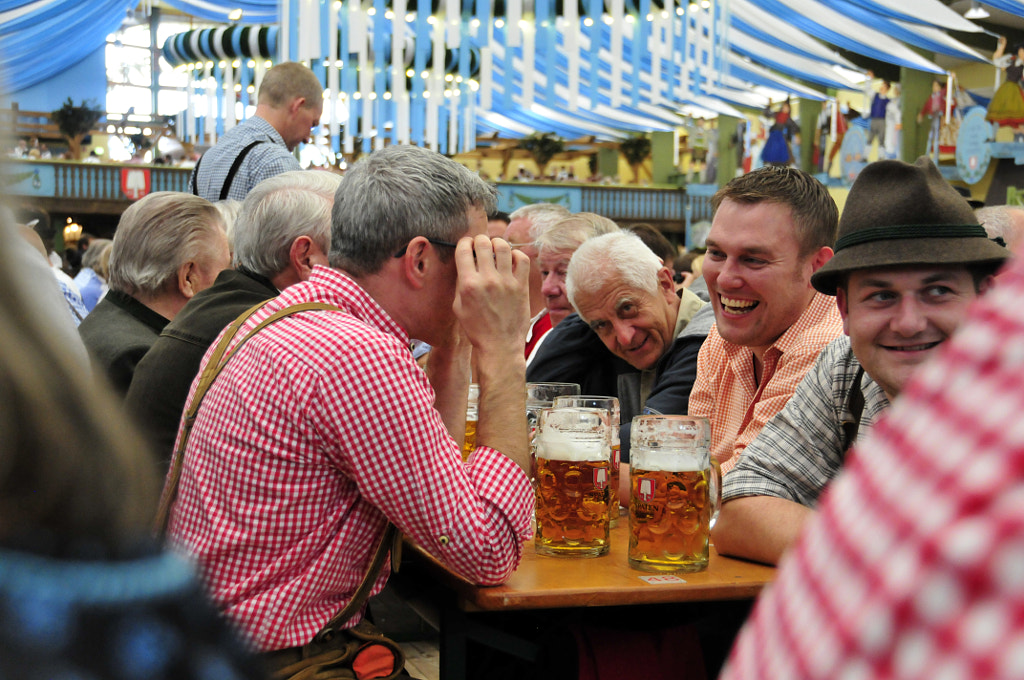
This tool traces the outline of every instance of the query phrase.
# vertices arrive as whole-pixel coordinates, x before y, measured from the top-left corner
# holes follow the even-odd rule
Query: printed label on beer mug
[[[645,502],[652,502],[654,495],[654,481],[651,479],[640,478],[638,487],[640,499]]]
[[[593,470],[594,476],[594,485],[596,489],[603,490],[607,485],[607,471],[603,468],[597,468]]]
[[[644,581],[649,584],[653,585],[668,584],[685,583],[687,582],[683,579],[675,575],[668,574],[664,575],[659,575],[639,576],[640,580]]]

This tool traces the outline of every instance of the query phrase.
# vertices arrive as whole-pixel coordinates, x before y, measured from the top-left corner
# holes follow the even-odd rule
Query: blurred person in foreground
[[[747,445],[758,435],[766,422],[783,408],[823,348],[842,333],[842,321],[833,298],[815,291],[810,276],[832,258],[839,212],[826,187],[809,174],[793,168],[768,166],[729,181],[712,199],[715,213],[708,237],[703,270],[716,320],[699,354],[696,382],[690,394],[689,415],[710,418],[712,429],[711,452],[727,474]]]
[[[555,324],[549,314],[542,289],[543,280],[538,259],[538,251],[535,244],[537,239],[557,222],[571,214],[564,206],[548,203],[538,203],[521,207],[510,213],[510,221],[503,238],[515,248],[527,255],[530,261],[529,294],[529,310],[531,318],[527,333],[525,337],[524,356],[530,357],[537,345]]]
[[[198,371],[203,355],[223,329],[246,310],[275,296],[290,285],[308,279],[315,265],[326,265],[330,242],[330,213],[335,191],[342,180],[339,175],[325,172],[292,171],[264,180],[248,194],[234,223],[234,268],[222,271],[212,286],[194,296],[164,329],[136,367],[126,398],[126,409],[150,438],[164,468],[170,457],[190,387]]]
[[[1011,260],[993,288],[975,302],[957,333],[904,385],[899,398],[854,449],[790,552],[783,558],[772,586],[765,590],[737,641],[721,680],[790,680],[959,678],[974,680],[1018,679],[1024,674],[1024,581],[1020,566],[1024,548],[1024,423],[1024,318],[1019,301],[1024,297],[1024,260]]]
[[[389,522],[464,577],[479,584],[500,584],[513,572],[533,531],[533,491],[528,476],[523,339],[528,321],[528,258],[502,240],[486,237],[486,213],[494,207],[495,191],[473,172],[433,151],[397,144],[367,155],[348,170],[334,198],[330,266],[315,266],[308,280],[289,287],[245,321],[234,342],[276,311],[303,302],[323,302],[338,309],[301,311],[269,325],[239,347],[206,393],[187,444],[168,527],[169,541],[195,556],[213,600],[275,667],[298,657],[330,619],[350,601]],[[480,387],[478,445],[465,463],[461,455],[472,354]],[[416,364],[409,349],[410,335],[432,345],[426,372]],[[372,595],[382,589],[390,574],[384,569],[373,579]],[[174,474],[165,486],[165,498],[174,497]],[[361,623],[358,613],[344,627]]]
[[[79,332],[97,364],[122,396],[129,388],[136,366],[166,326],[193,296],[212,285],[219,273],[230,266],[229,249],[220,214],[208,201],[188,194],[173,192],[158,192],[147,195],[131,205],[122,215],[112,243],[109,265],[108,292],[79,327]]]
[[[74,330],[67,318],[40,313],[38,292],[24,287],[44,263],[21,260],[16,254],[22,245],[5,222],[0,227],[0,345],[0,499],[0,676],[7,678],[92,678],[103,680],[142,677],[157,680],[228,677],[260,678],[263,674],[208,605],[187,561],[157,550],[148,536],[159,487],[140,438],[120,416],[110,390],[94,382],[62,338]]]
[[[867,432],[898,396],[916,368],[935,355],[966,318],[969,305],[992,284],[994,274],[1010,253],[989,239],[968,203],[952,188],[926,156],[913,165],[897,161],[882,161],[866,166],[852,187],[841,218],[835,256],[811,277],[817,291],[835,296],[846,334],[825,348],[784,409],[768,422],[724,481],[722,508],[714,530],[715,549],[722,553],[774,564],[792,544],[810,517],[823,490],[843,466],[848,449]]]

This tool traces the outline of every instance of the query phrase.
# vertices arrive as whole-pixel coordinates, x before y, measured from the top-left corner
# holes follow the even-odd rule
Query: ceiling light
[[[989,17],[990,13],[985,9],[975,0],[971,3],[971,7],[964,15],[965,18],[970,19],[984,19]]]

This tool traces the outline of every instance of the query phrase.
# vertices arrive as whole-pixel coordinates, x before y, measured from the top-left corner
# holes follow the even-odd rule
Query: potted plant
[[[545,167],[555,155],[564,151],[565,146],[563,140],[555,134],[534,132],[519,141],[518,148],[528,151],[532,157],[538,168],[538,177],[545,177]]]
[[[82,141],[89,132],[93,130],[100,119],[105,115],[105,111],[89,104],[90,102],[82,101],[77,107],[69,97],[61,107],[51,113],[51,117],[57,125],[59,130],[68,142],[70,155],[73,160],[80,160],[82,156]]]
[[[639,172],[643,162],[649,157],[651,150],[651,143],[650,139],[644,136],[633,136],[620,143],[619,149],[632,169],[634,176],[634,183],[639,183]]]

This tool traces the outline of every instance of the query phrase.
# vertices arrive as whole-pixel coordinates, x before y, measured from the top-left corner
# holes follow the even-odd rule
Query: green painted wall
[[[676,167],[673,161],[674,149],[674,134],[670,132],[654,132],[650,134],[651,144],[652,181],[656,184],[670,183],[670,176],[676,173]]]

